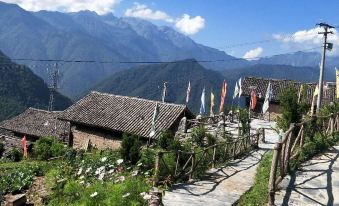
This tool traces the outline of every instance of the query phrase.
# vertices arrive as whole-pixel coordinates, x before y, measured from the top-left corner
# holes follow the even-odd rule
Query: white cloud
[[[273,34],[273,38],[285,44],[298,49],[308,49],[322,46],[323,42],[323,35],[318,34],[318,32],[322,32],[323,30],[322,28],[318,27],[308,30],[304,30],[298,31],[290,35],[277,34]],[[329,34],[328,37],[328,42],[333,43],[333,49],[332,51],[327,53],[327,54],[331,55],[339,54],[339,49],[338,51],[339,43],[339,35],[336,29],[331,29],[332,32],[333,30],[333,34]]]
[[[33,11],[46,10],[53,11],[72,12],[76,12],[82,10],[88,10],[97,12],[99,14],[105,14],[110,12],[113,10],[114,6],[118,4],[122,0],[1,0],[8,3],[13,3],[18,4],[18,5],[26,10]]]
[[[172,22],[174,21],[169,15],[162,11],[157,10],[155,11],[154,11],[146,6],[148,5],[146,5],[135,2],[133,7],[126,10],[125,12],[125,16],[132,17],[140,18],[144,19],[157,20],[163,20],[168,22]]]
[[[191,18],[188,14],[184,14],[181,19],[178,20],[175,25],[178,30],[187,35],[191,35],[195,34],[205,27],[205,19],[200,16],[193,17]]]
[[[263,48],[262,47],[258,47],[256,48],[248,51],[244,54],[243,58],[251,60],[253,59],[253,60],[258,58],[262,53],[263,52]]]

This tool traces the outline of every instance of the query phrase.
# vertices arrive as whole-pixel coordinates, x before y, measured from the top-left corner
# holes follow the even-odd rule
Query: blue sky
[[[282,53],[313,48],[321,46],[321,36],[316,34],[319,30],[315,29],[315,24],[324,21],[339,27],[339,0],[282,0],[278,1],[270,0],[158,0],[63,0],[56,4],[54,0],[4,0],[8,2],[16,3],[28,10],[38,10],[42,9],[51,10],[60,10],[61,7],[67,11],[73,11],[85,9],[94,10],[100,13],[112,12],[117,16],[135,15],[139,17],[149,20],[158,25],[168,25],[189,36],[197,42],[209,46],[223,50],[232,55],[239,57],[246,57],[267,56]],[[256,41],[265,40],[272,39],[269,43],[248,44],[240,46],[233,46],[231,45]],[[334,44],[339,46],[339,36],[336,32],[330,39]],[[331,55],[339,55],[339,50],[335,48]],[[297,35],[287,39],[286,35]],[[320,48],[313,50],[320,51]],[[181,20],[181,25],[177,23]],[[185,19],[182,15],[186,15]]]

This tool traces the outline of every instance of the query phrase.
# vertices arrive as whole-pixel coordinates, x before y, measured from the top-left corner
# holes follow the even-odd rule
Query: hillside
[[[0,117],[0,121],[6,119],[15,115],[23,111],[28,107],[32,107],[46,109],[48,105],[49,99],[49,90],[47,86],[43,80],[39,77],[34,74],[30,69],[24,66],[16,64],[12,62],[0,51]],[[72,103],[71,100],[62,95],[58,93],[56,95],[55,110],[62,110],[69,106]]]
[[[198,63],[190,59],[187,60],[169,63],[141,66],[131,69],[119,72],[113,75],[97,86],[93,90],[110,93],[131,96],[139,97],[156,100],[161,100],[163,82],[167,82],[168,95],[165,101],[185,104],[188,81],[191,81],[191,97],[188,105],[194,112],[198,112],[200,105],[200,98],[204,85],[206,89],[206,110],[209,111],[210,99],[210,91],[213,90],[215,95],[215,110],[217,111],[219,105],[221,88],[223,78],[221,74],[215,71],[205,69],[205,68]]]
[[[212,60],[229,59],[235,58],[222,51],[198,44],[188,37],[169,27],[159,27],[147,21],[134,18],[116,17],[111,14],[100,16],[94,12],[86,11],[67,13],[45,11],[35,12],[28,12],[14,4],[0,3],[0,49],[12,58],[56,59],[109,61],[116,62],[111,64],[87,63],[69,63],[59,66],[63,74],[61,81],[61,91],[65,94],[74,98],[115,72],[134,66],[129,64],[120,64],[119,61],[171,61],[191,58]],[[247,60],[231,61],[209,63],[204,64],[209,68],[219,70],[247,65]],[[45,79],[47,77],[46,70],[46,65],[31,68],[37,75]],[[36,62],[19,62],[27,64],[36,64]]]

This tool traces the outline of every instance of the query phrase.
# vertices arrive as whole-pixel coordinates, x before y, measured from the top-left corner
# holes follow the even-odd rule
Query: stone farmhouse
[[[120,147],[123,133],[135,134],[141,137],[145,142],[148,140],[151,129],[152,117],[157,102],[159,106],[159,114],[155,125],[156,133],[152,138],[157,138],[162,131],[168,130],[175,132],[178,128],[181,119],[184,117],[190,119],[195,117],[185,105],[166,103],[138,98],[102,93],[96,92],[92,92],[60,114],[59,119],[65,121],[70,122],[70,130],[69,143],[73,148],[80,149],[86,149],[90,146],[94,145],[97,149],[103,149],[107,148],[116,149]]]
[[[245,77],[242,83],[242,96],[245,97],[245,103],[246,107],[249,107],[250,101],[250,95],[253,88],[256,92],[257,96],[257,104],[255,112],[261,113],[263,103],[264,103],[266,91],[270,81],[272,88],[272,98],[270,102],[269,112],[275,114],[280,114],[279,105],[279,96],[282,91],[289,86],[293,86],[298,92],[301,85],[306,84],[307,86],[306,94],[306,98],[307,102],[311,105],[314,90],[315,90],[317,83],[304,83],[291,80],[281,79],[272,79],[257,77]],[[323,104],[328,104],[331,102],[335,101],[336,88],[335,83],[329,82],[324,86]]]
[[[0,138],[5,144],[5,148],[10,148],[14,147],[21,148],[21,138],[25,135],[28,142],[29,149],[32,142],[36,141],[39,137],[50,137],[57,138],[65,142],[68,142],[69,130],[69,124],[66,122],[57,119],[57,116],[62,113],[55,111],[51,112],[33,108],[28,108],[22,113],[10,119],[4,121],[0,123]]]

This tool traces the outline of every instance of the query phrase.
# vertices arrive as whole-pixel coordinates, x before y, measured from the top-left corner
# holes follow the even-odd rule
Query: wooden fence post
[[[159,151],[157,154],[155,164],[155,169],[153,185],[155,186],[157,185],[159,181],[160,165],[161,158],[163,153]]]
[[[195,153],[193,150],[192,154],[191,165],[191,167],[189,175],[189,180],[193,180],[193,175],[195,164]]]
[[[265,128],[261,128],[262,134],[262,140],[261,138],[262,143],[266,143],[265,136]]]
[[[330,125],[331,123],[330,130],[330,135],[333,135],[334,131],[334,114],[331,114],[330,121],[331,119]]]
[[[236,149],[237,143],[236,140],[233,144],[233,159],[237,158],[236,157]]]
[[[260,135],[259,128],[256,132],[256,138],[255,142],[256,140],[255,144],[256,142],[255,148],[259,148],[259,143]]]
[[[216,146],[217,148],[216,144],[213,148],[213,155],[212,164],[212,168],[215,168],[215,162],[216,150]]]
[[[273,155],[271,168],[269,182],[269,203],[270,206],[274,206],[275,196],[275,189],[276,176],[279,158],[281,150],[281,142],[279,142],[275,144]]]

